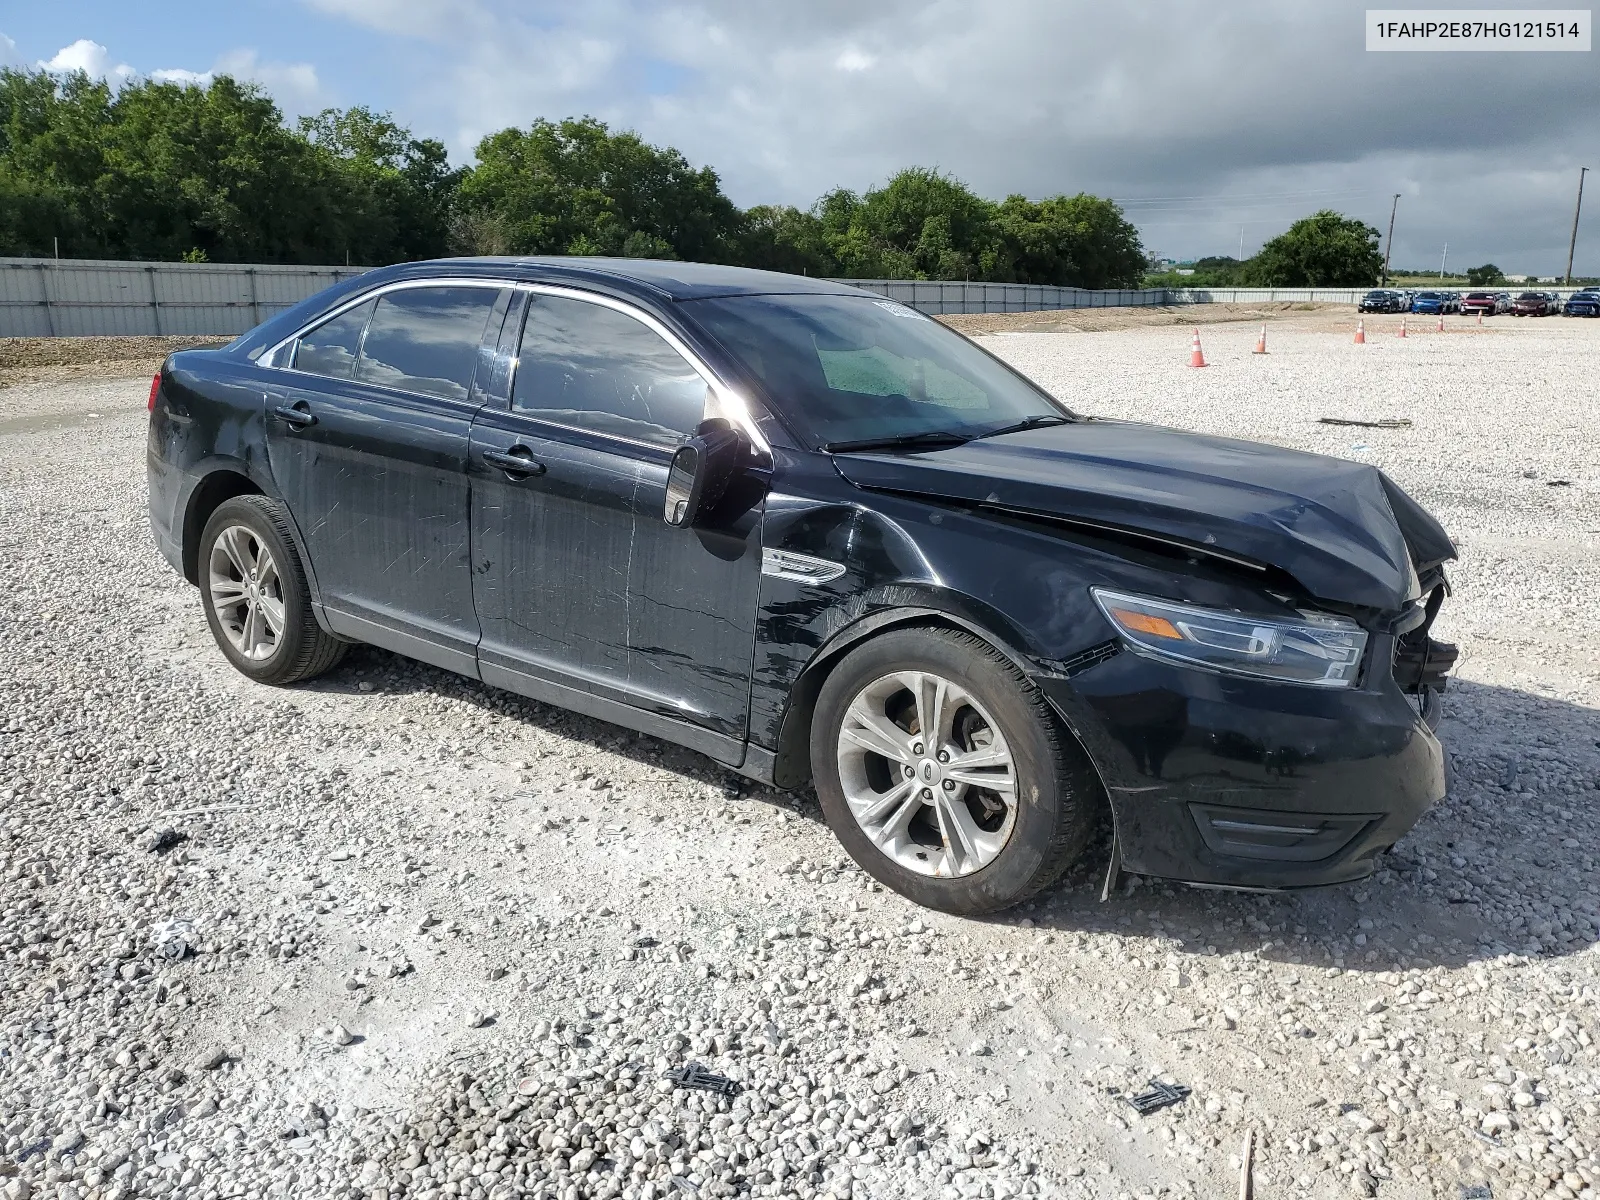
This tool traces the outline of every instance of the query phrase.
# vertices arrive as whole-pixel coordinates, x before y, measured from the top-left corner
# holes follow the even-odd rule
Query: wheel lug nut
[[[945,751],[940,751],[937,757],[939,762],[946,763],[949,761],[949,754]]]
[[[918,742],[913,745],[912,750],[914,754],[921,755],[924,750],[923,743]]]
[[[922,792],[922,797],[925,799],[931,799],[933,795],[931,789],[924,788]]]
[[[903,768],[905,776],[908,778],[913,777],[915,773],[913,768],[908,765]]]
[[[943,787],[945,791],[953,791],[955,788],[955,783],[950,780],[945,780],[943,783]]]

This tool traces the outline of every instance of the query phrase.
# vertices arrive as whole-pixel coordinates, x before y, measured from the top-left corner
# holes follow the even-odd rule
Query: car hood
[[[1311,595],[1329,601],[1393,611],[1416,597],[1416,573],[1455,556],[1454,546],[1439,523],[1383,473],[1369,465],[1247,441],[1214,437],[1148,425],[1095,419],[981,439],[947,449],[908,454],[856,453],[835,455],[834,463],[844,478],[857,486],[962,501],[1154,536],[1285,570]]]

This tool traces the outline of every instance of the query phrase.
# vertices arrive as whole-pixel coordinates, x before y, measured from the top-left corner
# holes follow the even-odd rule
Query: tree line
[[[1192,287],[1359,287],[1376,285],[1381,277],[1383,265],[1379,230],[1358,219],[1348,218],[1330,210],[1323,210],[1293,223],[1287,231],[1267,241],[1253,257],[1243,260],[1229,256],[1204,257],[1195,261],[1191,275],[1178,275],[1175,270],[1150,279],[1153,286]]]
[[[223,76],[204,87],[143,80],[114,89],[85,75],[9,69],[0,73],[0,255],[122,259],[377,264],[456,254],[590,254],[693,259],[828,276],[993,280],[1095,287],[1137,286],[1146,264],[1137,232],[1112,201],[1088,195],[988,201],[937,169],[910,168],[865,193],[834,189],[809,209],[765,205],[742,211],[724,193],[715,170],[691,165],[681,153],[586,117],[505,129],[483,138],[470,167],[451,167],[444,146],[364,107],[330,109],[290,125],[260,88]]]
[[[586,116],[501,130],[480,140],[472,165],[453,168],[443,145],[367,108],[330,109],[290,124],[261,88],[222,75],[204,87],[140,79],[115,89],[86,75],[0,70],[0,255],[175,261],[381,264],[457,254],[595,254],[708,261],[833,277],[993,281],[1105,288],[1144,285],[1148,262],[1137,231],[1114,201],[1083,193],[1032,200],[1017,194],[992,202],[940,170],[912,166],[864,193],[835,188],[807,208],[767,204],[741,211],[726,195],[713,168],[692,166],[682,154]],[[1278,286],[1368,283],[1378,276],[1377,230],[1324,211],[1297,224],[1247,263],[1209,259],[1205,282],[1257,281]]]

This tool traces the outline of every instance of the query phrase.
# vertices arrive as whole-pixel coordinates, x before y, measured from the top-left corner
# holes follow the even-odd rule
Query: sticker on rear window
[[[878,300],[873,302],[879,307],[893,315],[900,317],[912,319],[926,319],[924,315],[911,308],[890,300]]]

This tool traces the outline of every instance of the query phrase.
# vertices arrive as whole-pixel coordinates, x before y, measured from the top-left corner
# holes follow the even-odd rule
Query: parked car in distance
[[[957,914],[996,911],[1036,894],[1081,855],[1107,807],[1115,828],[1111,869],[1224,886],[1295,887],[1360,879],[1445,791],[1444,757],[1432,729],[1455,649],[1430,637],[1455,549],[1439,523],[1375,466],[1271,446],[1079,415],[961,334],[881,295],[814,278],[694,263],[578,258],[441,260],[376,269],[331,287],[222,348],[172,354],[152,382],[147,447],[149,513],[159,550],[192,585],[221,653],[250,680],[283,686],[329,670],[353,641],[370,643],[522,695],[692,747],[736,772],[785,789],[813,784],[828,822],[857,864],[913,901]]]
[[[1392,313],[1404,311],[1405,302],[1400,292],[1386,289],[1374,289],[1366,294],[1358,303],[1358,312]]]
[[[1581,289],[1568,298],[1563,309],[1566,316],[1600,317],[1600,286],[1589,286]]]
[[[1540,316],[1556,314],[1561,311],[1561,303],[1557,294],[1544,292],[1525,292],[1518,295],[1513,302],[1511,313],[1517,316]]]
[[[1422,291],[1415,294],[1412,301],[1410,311],[1416,313],[1443,314],[1453,311],[1451,304],[1451,297],[1446,293],[1434,291]]]
[[[1474,291],[1469,293],[1462,299],[1461,310],[1463,314],[1480,313],[1487,315],[1496,315],[1505,311],[1509,304],[1509,295],[1505,293],[1498,293],[1486,291]]]

